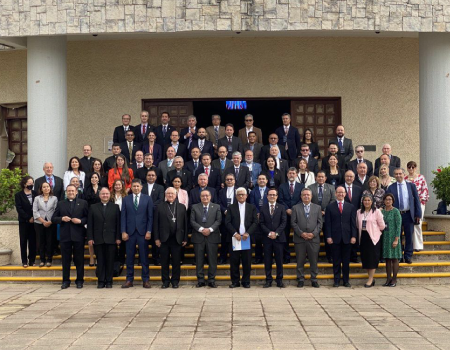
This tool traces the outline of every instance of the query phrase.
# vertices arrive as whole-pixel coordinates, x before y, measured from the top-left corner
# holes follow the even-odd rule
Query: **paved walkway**
[[[377,287],[369,289],[357,287],[351,289],[323,287],[317,290],[307,287],[301,290],[291,286],[282,290],[274,287],[267,289],[253,286],[249,290],[221,287],[213,289],[184,286],[177,290],[162,290],[156,287],[146,290],[139,286],[125,291],[116,286],[109,290],[97,290],[94,285],[86,285],[81,291],[73,287],[63,291],[55,284],[0,284],[0,350],[18,349],[49,350],[53,349],[90,350],[114,349],[189,350],[255,350],[364,349],[406,349],[411,350],[450,349],[450,286],[406,286],[394,288]]]

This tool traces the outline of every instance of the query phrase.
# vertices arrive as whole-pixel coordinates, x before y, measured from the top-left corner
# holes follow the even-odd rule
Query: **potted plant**
[[[432,188],[433,186],[433,191],[436,196],[436,198],[441,200],[438,206],[437,213],[442,215],[448,214],[447,209],[447,205],[450,204],[450,166],[445,167],[441,166],[437,170],[432,172],[435,176],[431,182]]]

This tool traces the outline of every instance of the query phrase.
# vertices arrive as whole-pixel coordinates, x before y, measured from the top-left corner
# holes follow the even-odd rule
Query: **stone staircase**
[[[450,284],[450,241],[446,241],[446,232],[427,230],[427,223],[423,222],[424,250],[413,254],[413,264],[400,263],[399,284]],[[61,256],[54,256],[52,267],[45,267],[41,268],[37,266],[25,268],[21,266],[0,266],[0,281],[11,282],[60,282],[62,273]],[[193,245],[187,245],[184,263],[181,268],[181,283],[192,284],[196,283],[193,249]],[[333,284],[332,264],[326,262],[322,242],[319,263],[319,278],[324,286]],[[284,279],[287,284],[296,282],[296,268],[294,246],[291,242],[291,264],[284,264]],[[350,277],[354,285],[363,284],[367,276],[360,263],[351,263],[350,268]],[[256,283],[263,283],[265,279],[264,264],[252,264],[251,280]],[[217,280],[218,284],[228,284],[230,280],[229,264],[218,265]],[[96,282],[95,267],[88,267],[89,257],[86,245],[85,247],[85,278],[86,282]],[[150,265],[151,282],[160,282],[160,266]],[[385,264],[381,263],[375,276],[383,284],[385,277]],[[135,270],[136,281],[140,280],[140,273],[141,267],[136,265]],[[125,270],[121,276],[114,278],[119,283],[125,280]],[[72,265],[72,275],[75,276],[75,269]],[[306,264],[306,273],[310,265]],[[39,262],[39,256],[36,261]]]

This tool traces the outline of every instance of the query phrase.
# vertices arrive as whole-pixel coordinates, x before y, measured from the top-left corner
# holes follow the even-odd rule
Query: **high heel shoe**
[[[382,286],[387,287],[390,285],[392,280],[388,280],[390,281],[385,281],[387,282],[382,285]]]
[[[370,285],[364,284],[365,289],[366,288],[370,288],[374,286],[375,284],[375,280],[373,280],[373,281]]]
[[[392,283],[392,281],[389,285],[389,287],[396,287],[396,283]]]

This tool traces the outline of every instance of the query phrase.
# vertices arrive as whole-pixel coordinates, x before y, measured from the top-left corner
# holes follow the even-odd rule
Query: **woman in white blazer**
[[[315,183],[315,179],[314,172],[310,171],[309,171],[308,167],[307,162],[304,158],[299,161],[299,168],[298,175],[296,179],[297,182],[302,183],[304,184],[305,188],[306,188],[310,185]]]

